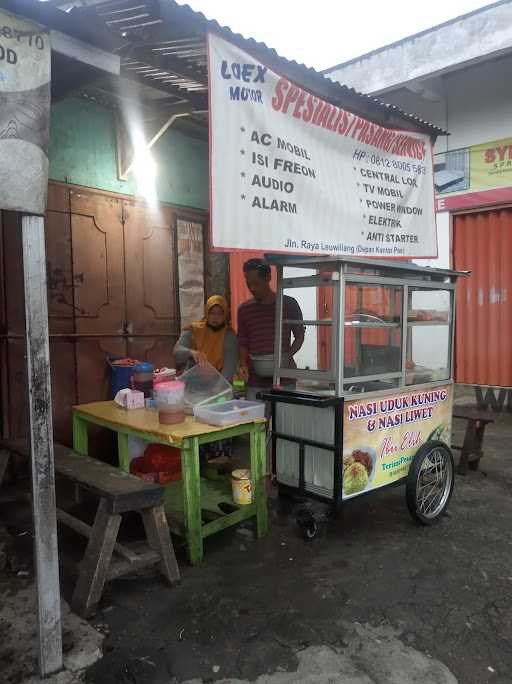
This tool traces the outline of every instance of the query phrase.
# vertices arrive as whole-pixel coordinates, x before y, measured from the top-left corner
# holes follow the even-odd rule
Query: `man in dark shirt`
[[[251,356],[274,355],[275,329],[276,295],[270,287],[271,275],[270,265],[260,259],[251,259],[244,264],[244,274],[247,286],[254,298],[238,306],[238,335],[240,351],[240,376],[248,382],[250,390],[249,396],[254,396],[258,390],[272,387],[272,377],[257,377],[251,365]],[[282,348],[282,365],[292,368],[296,367],[293,357],[301,348],[304,342],[304,325],[283,325]],[[302,321],[303,317],[299,304],[293,297],[285,296],[283,300],[283,319]]]

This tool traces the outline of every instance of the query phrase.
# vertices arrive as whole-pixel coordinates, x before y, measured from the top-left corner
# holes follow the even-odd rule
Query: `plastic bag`
[[[232,386],[212,365],[208,364],[204,366],[197,365],[182,374],[179,379],[185,383],[184,405],[186,414],[193,414],[193,408],[200,405],[224,401],[232,399]]]

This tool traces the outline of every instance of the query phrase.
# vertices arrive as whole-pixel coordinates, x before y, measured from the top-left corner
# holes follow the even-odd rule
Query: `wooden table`
[[[494,418],[487,414],[475,412],[471,410],[467,411],[456,409],[453,414],[453,418],[468,421],[462,446],[458,445],[452,445],[452,449],[460,451],[461,455],[458,467],[458,473],[464,475],[470,470],[478,470],[480,460],[483,456],[483,443],[485,430],[487,425],[494,423]]]
[[[73,407],[73,446],[75,451],[88,456],[88,428],[90,424],[102,426],[117,433],[119,466],[124,471],[129,471],[128,437],[133,436],[148,442],[172,446],[181,450],[182,480],[166,485],[166,500],[165,507],[171,530],[185,537],[189,559],[192,564],[199,564],[203,556],[203,538],[254,516],[257,523],[257,533],[260,538],[268,532],[268,518],[265,485],[266,458],[265,437],[265,420],[259,419],[252,422],[221,428],[199,423],[192,417],[177,425],[160,425],[156,411],[145,409],[127,410],[117,406],[113,401],[86,404]],[[230,482],[206,480],[200,477],[199,445],[236,437],[249,434],[250,440],[250,453],[253,488],[253,504],[240,506],[232,513],[224,513],[217,507],[222,501],[233,504]],[[202,516],[210,519],[203,523]]]

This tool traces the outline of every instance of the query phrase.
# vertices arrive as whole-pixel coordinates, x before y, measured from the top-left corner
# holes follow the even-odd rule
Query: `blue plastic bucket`
[[[107,357],[107,362],[111,369],[111,394],[113,399],[119,390],[130,388],[131,377],[134,372],[134,366],[121,366],[113,365],[112,362],[123,357],[115,356]]]

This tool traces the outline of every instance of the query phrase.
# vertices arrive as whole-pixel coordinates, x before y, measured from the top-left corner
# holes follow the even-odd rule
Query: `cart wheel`
[[[302,536],[305,541],[311,541],[315,539],[318,533],[318,524],[315,519],[311,519],[313,520],[306,526],[301,526],[301,532]]]
[[[416,454],[411,465],[406,484],[406,500],[409,511],[414,519],[422,525],[431,525],[438,522],[447,508],[454,487],[454,463],[451,451],[442,441],[430,441],[423,445]]]
[[[309,541],[313,540],[317,536],[318,530],[318,525],[312,512],[308,507],[299,509],[296,520],[297,524],[300,529],[300,533],[304,540]]]

